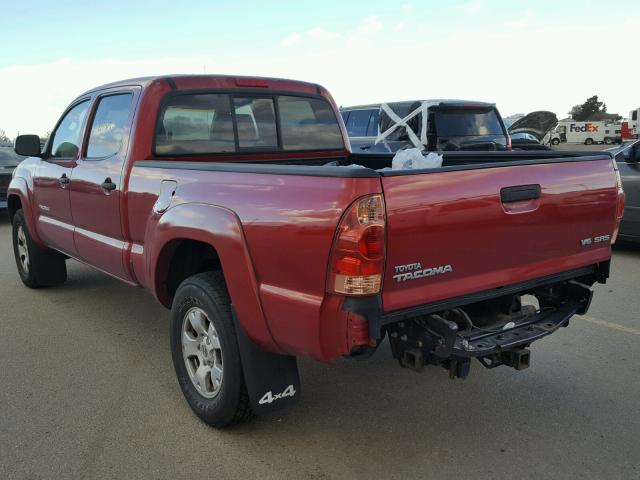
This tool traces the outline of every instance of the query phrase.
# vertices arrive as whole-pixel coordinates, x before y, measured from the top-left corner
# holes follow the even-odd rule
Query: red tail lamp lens
[[[379,293],[383,274],[385,251],[385,211],[382,195],[377,194],[365,197],[357,201],[348,209],[339,225],[336,238],[334,243],[329,267],[328,284],[328,290],[340,294],[355,295],[367,295]]]
[[[359,242],[359,250],[362,256],[368,259],[377,259],[383,256],[384,252],[384,228],[378,225],[374,225],[365,229]]]

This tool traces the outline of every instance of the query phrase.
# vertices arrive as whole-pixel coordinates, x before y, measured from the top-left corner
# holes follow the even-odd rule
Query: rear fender
[[[249,253],[240,220],[234,212],[225,208],[208,204],[192,203],[184,203],[171,208],[160,217],[152,218],[147,227],[145,245],[149,245],[146,257],[146,268],[151,290],[160,301],[167,306],[170,302],[164,282],[168,265],[160,256],[165,246],[173,240],[186,239],[199,241],[211,245],[218,254],[231,300],[239,322],[251,340],[265,350],[278,353],[279,349],[274,341],[266,321],[259,298],[257,282],[251,257]]]

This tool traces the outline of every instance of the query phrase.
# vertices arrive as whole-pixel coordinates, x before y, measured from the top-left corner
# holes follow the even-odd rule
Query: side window
[[[87,158],[102,158],[114,155],[120,151],[127,126],[133,95],[130,93],[107,96],[100,99],[93,121],[87,147]]]
[[[378,134],[379,112],[380,111],[376,109],[376,110],[371,111],[371,116],[370,116],[366,135],[369,136],[377,136]]]
[[[371,115],[371,110],[353,110],[350,115],[347,124],[346,122],[347,133],[349,137],[362,137],[367,136],[367,133],[369,122]]]
[[[277,148],[278,144],[276,125],[274,101],[273,98],[239,97],[234,97],[234,102],[235,114],[238,136],[238,142],[239,148]]]
[[[79,150],[82,133],[82,129],[89,105],[89,99],[78,104],[69,110],[61,121],[53,135],[51,154],[52,158],[75,158]]]
[[[316,98],[289,96],[279,96],[278,101],[282,145],[284,150],[327,150],[344,148],[344,143],[335,112],[329,103],[321,99]]]
[[[638,119],[638,110],[634,111],[633,110],[632,116],[632,120],[635,121]]]
[[[160,155],[181,155],[235,152],[235,138],[229,96],[224,94],[189,94],[169,97],[162,110],[156,128],[155,152]]]
[[[346,124],[347,123],[350,112],[351,111],[342,111],[340,112],[344,123]]]

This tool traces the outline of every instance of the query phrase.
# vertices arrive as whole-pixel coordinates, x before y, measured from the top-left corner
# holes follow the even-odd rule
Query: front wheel
[[[608,137],[604,139],[604,143],[608,145],[610,145],[614,143],[613,141],[614,140],[609,137]]]
[[[240,356],[231,310],[231,304],[222,272],[206,272],[187,278],[179,287],[174,298],[171,315],[171,347],[173,363],[180,386],[187,401],[196,415],[207,424],[217,428],[223,428],[248,419],[252,414],[249,399],[245,385]]]
[[[592,138],[589,138],[585,140],[585,145],[592,145],[594,142]]]
[[[35,244],[32,239],[26,223],[23,210],[18,210],[14,215],[12,222],[13,229],[12,234],[14,254],[19,275],[25,286],[32,288],[54,286],[65,282],[67,277],[65,257],[60,253],[50,249],[41,247]]]
[[[556,138],[553,138],[551,141],[552,145],[556,146],[560,144],[560,139]]]

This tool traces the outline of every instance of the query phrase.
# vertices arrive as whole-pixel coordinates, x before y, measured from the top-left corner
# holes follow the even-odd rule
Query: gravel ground
[[[640,273],[640,247],[616,247],[610,284],[598,286],[593,306],[587,317],[575,317],[570,326],[532,346],[532,368],[519,372],[505,368],[486,370],[476,362],[467,381],[449,381],[444,370],[431,368],[421,375],[398,368],[385,344],[370,361],[338,361],[329,366],[302,359],[300,365],[304,396],[296,408],[226,431],[212,430],[197,420],[183,399],[173,373],[168,342],[168,313],[143,291],[131,288],[76,262],[69,261],[69,281],[58,289],[30,290],[20,284],[10,247],[10,225],[5,217],[0,218],[0,385],[0,479],[133,478],[296,478],[322,479],[326,478],[541,479],[640,479],[640,381],[640,330],[638,296]]]

